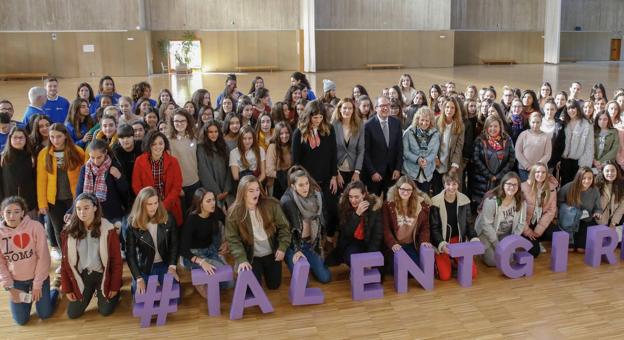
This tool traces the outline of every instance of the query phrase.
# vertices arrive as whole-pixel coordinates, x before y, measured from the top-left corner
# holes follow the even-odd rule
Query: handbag
[[[581,209],[574,206],[571,206],[564,202],[559,206],[558,213],[558,225],[561,230],[568,232],[577,232],[579,228],[580,220],[582,213]]]

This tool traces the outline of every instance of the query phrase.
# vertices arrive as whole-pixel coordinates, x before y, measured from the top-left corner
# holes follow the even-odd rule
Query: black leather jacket
[[[132,275],[136,279],[140,278],[144,275],[149,276],[154,262],[155,252],[154,242],[148,230],[143,230],[129,225],[126,241],[126,259]],[[157,237],[157,247],[159,253],[165,262],[169,265],[176,265],[178,253],[178,240],[176,224],[173,216],[169,213],[167,222],[162,224],[158,224]]]

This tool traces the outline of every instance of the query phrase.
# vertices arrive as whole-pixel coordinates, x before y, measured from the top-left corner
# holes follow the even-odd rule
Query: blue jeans
[[[527,180],[529,176],[529,171],[521,169],[519,169],[518,172],[518,174],[521,180],[521,182],[523,182]]]
[[[146,287],[147,287],[149,276],[156,275],[158,276],[158,281],[160,286],[162,286],[164,279],[164,275],[167,274],[169,265],[163,261],[162,262],[154,263],[152,266],[151,272],[147,274],[141,272],[141,276],[145,283]],[[133,297],[136,290],[136,279],[133,278],[131,286],[131,290]],[[180,285],[180,299],[178,299],[178,303],[181,301],[182,292],[182,288]],[[174,278],[174,282],[178,282],[175,280]]]
[[[327,283],[331,281],[331,273],[328,268],[319,254],[314,251],[309,243],[305,242],[304,241],[301,251],[303,253],[310,265],[310,269],[315,278],[321,283]],[[285,257],[286,263],[291,273],[292,273],[294,264],[293,263],[293,256],[295,253],[294,248],[290,247],[286,250]]]
[[[226,266],[227,264],[222,257],[218,253],[218,249],[216,252],[211,248],[199,248],[197,249],[190,249],[190,251],[193,255],[198,257],[204,260],[210,264],[216,267]],[[186,269],[190,270],[195,269],[203,269],[199,264],[193,263],[187,258],[183,257],[183,263]],[[220,289],[233,288],[234,286],[234,280],[229,280],[231,281],[220,282]]]
[[[46,319],[50,317],[54,311],[57,304],[59,294],[57,289],[50,291],[50,281],[49,278],[43,282],[41,299],[35,303],[36,310],[38,315],[41,319]],[[32,303],[15,303],[10,300],[10,307],[12,315],[16,323],[20,325],[24,325],[29,321]],[[28,293],[32,291],[32,286],[33,280],[20,281],[14,280],[14,288],[15,288]]]
[[[410,244],[402,244],[401,246],[402,248],[412,260],[415,263],[419,265],[419,252],[415,247],[413,243],[408,243]]]

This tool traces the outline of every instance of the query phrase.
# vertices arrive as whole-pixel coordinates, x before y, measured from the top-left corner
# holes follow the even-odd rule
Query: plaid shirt
[[[150,158],[151,167],[152,173],[154,180],[154,186],[157,192],[160,199],[164,201],[164,193],[165,189],[164,178],[164,161],[162,156],[159,160],[155,161]]]

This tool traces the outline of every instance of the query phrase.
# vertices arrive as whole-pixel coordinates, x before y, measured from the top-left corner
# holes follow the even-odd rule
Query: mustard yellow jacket
[[[39,208],[47,208],[49,204],[55,204],[57,191],[57,169],[56,158],[52,158],[53,163],[52,166],[53,170],[51,174],[46,170],[45,159],[47,154],[53,154],[53,148],[49,147],[45,147],[39,152],[37,159],[37,200]],[[82,164],[73,169],[69,169],[67,173],[69,180],[70,187],[73,197],[75,197],[77,184]],[[84,159],[84,151],[77,146],[76,149],[80,155],[80,159]]]

